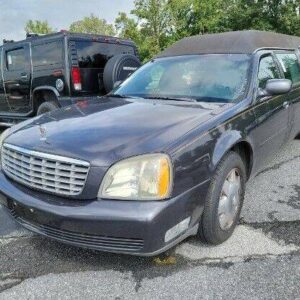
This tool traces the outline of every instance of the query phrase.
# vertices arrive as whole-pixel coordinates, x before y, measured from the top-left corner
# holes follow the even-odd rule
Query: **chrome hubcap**
[[[218,214],[220,226],[222,230],[226,230],[230,228],[234,222],[239,209],[240,201],[241,178],[240,175],[239,170],[235,168],[235,169],[231,170],[227,176],[222,188],[220,197],[219,202],[218,210]]]

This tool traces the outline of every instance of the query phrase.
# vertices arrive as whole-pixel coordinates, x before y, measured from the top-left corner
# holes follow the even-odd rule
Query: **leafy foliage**
[[[300,0],[135,0],[133,9],[130,16],[121,11],[115,21],[115,26],[106,22],[104,19],[100,19],[93,14],[78,21],[71,24],[70,31],[74,32],[91,33],[109,35],[117,35],[126,39],[130,38],[137,44],[142,61],[146,61],[165,48],[176,41],[184,37],[192,35],[221,32],[235,30],[245,30],[252,29],[272,31],[294,35],[300,35]],[[38,33],[47,33],[52,31],[47,22],[29,20],[26,25],[26,31]]]
[[[30,20],[26,23],[25,27],[25,31],[29,33],[43,34],[47,34],[53,32],[53,30],[49,25],[47,21],[31,20]]]
[[[103,19],[101,19],[92,14],[88,17],[85,17],[81,20],[75,22],[70,25],[70,32],[88,33],[106,35],[115,35],[114,25],[107,23],[107,21]]]
[[[166,30],[169,25],[169,20],[167,0],[135,0],[135,9],[131,13],[135,18],[130,18],[124,13],[120,13],[115,22],[119,35],[124,38],[131,38],[138,46],[140,55],[143,60],[147,60],[167,46],[168,39]]]
[[[126,14],[120,14],[116,21],[117,29],[120,24],[120,16],[122,15],[122,30],[119,32],[120,36],[133,39],[139,47],[142,60],[147,60],[161,50],[179,39],[189,35],[212,33],[234,30],[244,30],[253,29],[279,32],[294,35],[300,35],[300,0],[200,0],[135,0],[135,8],[131,13],[134,18],[129,18]]]

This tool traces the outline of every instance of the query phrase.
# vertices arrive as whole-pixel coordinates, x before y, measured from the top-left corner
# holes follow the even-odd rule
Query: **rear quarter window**
[[[289,79],[294,83],[299,83],[300,81],[300,68],[299,64],[298,59],[295,53],[277,53],[276,56],[278,59],[284,72],[284,74],[285,78]]]
[[[134,47],[130,46],[118,44],[113,44],[97,42],[89,41],[75,41],[74,45],[76,49],[78,62],[80,68],[94,68],[103,69],[105,66],[107,61],[112,57],[119,54],[128,54],[135,55]]]
[[[62,64],[63,58],[63,46],[62,41],[54,41],[56,42],[51,42],[35,45],[32,46],[32,56],[33,66],[35,67],[46,66],[50,66],[60,64]]]

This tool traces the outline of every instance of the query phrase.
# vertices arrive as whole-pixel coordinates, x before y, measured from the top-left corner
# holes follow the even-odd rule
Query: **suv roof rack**
[[[38,37],[42,35],[40,34],[34,33],[26,32],[26,40],[27,38]]]
[[[14,41],[15,40],[11,40],[3,39],[3,44],[9,43],[13,43]]]
[[[26,38],[25,39],[16,41],[3,39],[3,44],[17,42],[15,43],[33,41],[41,39],[52,38],[63,36],[73,37],[75,38],[92,39],[96,41],[103,42],[131,45],[135,46],[132,40],[128,39],[121,39],[117,37],[103,35],[95,34],[75,33],[67,31],[68,30],[61,30],[61,31],[49,33],[50,34],[40,34],[27,32],[26,34]]]

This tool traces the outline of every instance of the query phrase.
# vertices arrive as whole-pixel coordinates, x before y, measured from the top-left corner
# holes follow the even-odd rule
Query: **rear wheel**
[[[246,171],[244,162],[236,152],[229,152],[221,161],[212,179],[208,193],[200,226],[199,232],[201,239],[210,244],[219,244],[227,240],[232,234],[238,222],[244,198],[246,178]]]
[[[49,112],[53,111],[59,108],[59,107],[56,102],[52,101],[48,101],[44,102],[39,106],[37,111],[37,115],[39,115]]]

